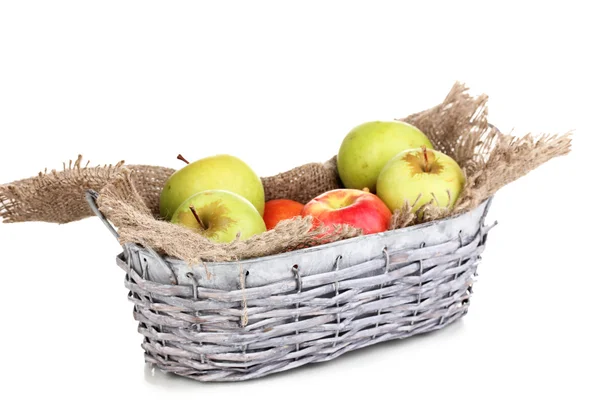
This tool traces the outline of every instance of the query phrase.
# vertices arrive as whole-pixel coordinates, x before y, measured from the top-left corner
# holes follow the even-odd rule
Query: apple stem
[[[206,228],[204,224],[198,215],[193,205],[192,204],[189,208],[195,218],[203,230],[206,230]]]
[[[424,167],[425,172],[430,172],[430,167],[428,157],[427,150],[425,146],[423,146],[421,147],[424,155],[425,165],[425,169]]]
[[[186,163],[187,164],[189,164],[189,160],[188,162],[180,153],[177,157],[177,159],[182,161]]]

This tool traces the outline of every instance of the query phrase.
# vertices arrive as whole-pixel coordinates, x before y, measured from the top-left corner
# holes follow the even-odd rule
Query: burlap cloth
[[[0,186],[0,217],[5,223],[29,221],[64,223],[75,221],[93,215],[85,200],[85,189],[100,191],[99,208],[117,228],[122,243],[133,242],[148,246],[161,253],[191,262],[206,261],[229,261],[275,254],[330,241],[339,240],[359,235],[359,230],[343,225],[325,238],[321,230],[311,230],[312,222],[309,218],[297,218],[280,223],[275,229],[245,240],[224,244],[217,244],[190,230],[158,219],[158,200],[164,183],[175,170],[155,166],[118,164],[93,167],[82,165],[82,156],[64,166],[62,171],[41,172],[38,176]],[[487,122],[487,96],[472,97],[464,85],[457,82],[440,105],[401,119],[416,126],[426,134],[437,149],[453,157],[462,168],[467,178],[465,188],[452,211],[430,203],[417,212],[411,212],[411,204],[406,204],[401,210],[395,210],[390,225],[390,230],[441,218],[473,209],[503,186],[513,181],[554,157],[567,154],[570,150],[570,133],[562,135],[528,135],[519,137],[503,134]],[[327,162],[306,164],[275,176],[263,178],[266,200],[281,198],[291,199],[304,203],[323,192],[341,187],[334,158]]]

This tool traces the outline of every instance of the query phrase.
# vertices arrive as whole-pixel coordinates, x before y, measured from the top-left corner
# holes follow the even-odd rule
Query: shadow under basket
[[[180,260],[159,256],[154,250],[134,244],[125,244],[123,253],[117,256],[117,263],[126,273],[125,285],[134,304],[134,317],[139,323],[138,331],[144,336],[142,345],[146,361],[162,370],[201,381],[242,381],[298,367],[308,363],[328,361],[350,351],[388,340],[403,338],[443,328],[467,313],[474,280],[489,230],[495,225],[485,226],[484,220],[491,203],[489,198],[472,211],[446,219],[387,232],[369,235],[276,255],[234,262],[209,262],[191,266]],[[117,233],[96,207],[96,192],[88,191],[87,198],[93,210],[117,238]]]

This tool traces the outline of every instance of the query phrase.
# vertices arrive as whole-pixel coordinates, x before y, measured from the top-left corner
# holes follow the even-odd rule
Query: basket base
[[[373,338],[366,338],[350,345],[341,346],[337,349],[329,349],[320,357],[312,355],[310,356],[302,356],[292,361],[282,361],[266,366],[263,365],[238,371],[236,374],[226,373],[201,373],[194,367],[187,368],[183,367],[177,360],[170,361],[163,358],[157,358],[153,354],[145,352],[145,360],[151,367],[155,367],[163,372],[180,376],[202,382],[236,382],[249,380],[267,376],[275,373],[282,372],[303,366],[312,363],[318,363],[333,360],[351,351],[385,342],[403,339],[439,330],[455,322],[467,314],[468,308],[468,301],[464,306],[463,310],[455,314],[451,317],[439,323],[432,326],[423,325],[410,332],[399,332],[389,333]]]

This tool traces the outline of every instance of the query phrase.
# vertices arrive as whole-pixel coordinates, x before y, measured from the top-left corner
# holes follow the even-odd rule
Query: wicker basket
[[[125,282],[143,340],[146,361],[165,371],[202,381],[240,381],[259,377],[316,362],[331,360],[349,351],[384,341],[408,337],[442,328],[466,314],[477,268],[490,226],[484,226],[484,220],[492,199],[488,199],[474,210],[451,218],[384,233],[364,236],[282,254],[237,262],[213,263],[191,266],[177,259],[163,258],[151,249],[134,244],[125,244],[123,253],[117,257],[117,264],[127,273]],[[87,199],[93,210],[117,238],[117,233],[96,207],[97,193],[88,190]]]

